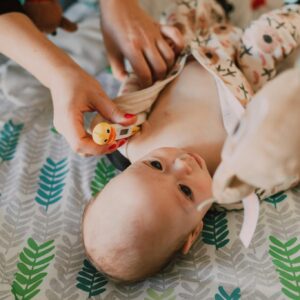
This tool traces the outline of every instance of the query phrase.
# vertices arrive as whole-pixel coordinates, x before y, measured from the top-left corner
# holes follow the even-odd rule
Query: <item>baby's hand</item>
[[[68,68],[64,68],[60,71],[58,76],[51,83],[50,88],[53,100],[54,110],[54,126],[66,139],[74,151],[87,156],[92,155],[98,155],[113,152],[125,142],[118,141],[111,145],[100,146],[94,143],[91,136],[85,131],[83,115],[85,112],[98,111],[105,119],[109,120],[113,123],[118,123],[124,125],[128,125],[132,124],[137,120],[134,116],[123,112],[108,98],[98,82],[84,71],[78,67],[72,67]]]
[[[101,20],[103,36],[107,50],[107,54],[114,74],[118,79],[122,80],[127,75],[125,69],[124,62],[124,58],[128,59],[139,79],[141,86],[144,87],[151,85],[155,80],[163,79],[168,71],[174,63],[176,54],[180,52],[184,45],[183,38],[177,28],[169,26],[161,26],[158,24],[140,8],[136,0],[117,1],[115,0],[101,0],[102,15]],[[167,39],[171,41],[172,45],[168,43]]]

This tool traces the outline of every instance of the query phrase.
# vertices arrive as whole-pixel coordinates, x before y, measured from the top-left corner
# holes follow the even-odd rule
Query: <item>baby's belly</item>
[[[128,146],[128,156],[132,162],[153,150],[162,147],[172,147],[187,148],[197,152],[201,155],[212,150],[218,153],[218,157],[226,135],[223,125],[219,100],[214,78],[201,66],[197,62],[193,61],[188,64],[177,79],[170,83],[160,94],[146,123],[139,134],[130,139]]]

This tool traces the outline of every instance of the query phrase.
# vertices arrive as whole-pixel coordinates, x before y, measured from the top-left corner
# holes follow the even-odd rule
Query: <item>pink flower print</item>
[[[255,45],[257,49],[265,53],[273,53],[277,47],[281,45],[282,41],[278,32],[278,31],[271,27],[270,26],[262,25],[256,23],[256,26],[253,27],[249,29],[248,30],[245,35],[245,39],[249,41],[251,46],[251,44]]]

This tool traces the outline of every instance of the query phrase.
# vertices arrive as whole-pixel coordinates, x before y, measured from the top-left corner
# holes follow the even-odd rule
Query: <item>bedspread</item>
[[[14,63],[9,62],[0,68],[1,77],[0,108],[0,299],[136,299],[154,300],[163,299],[235,299],[300,299],[300,187],[274,195],[264,200],[261,204],[259,223],[249,249],[244,248],[238,238],[243,218],[243,211],[211,210],[205,217],[205,226],[203,232],[187,256],[180,255],[158,274],[140,283],[129,285],[112,283],[93,267],[84,254],[80,233],[81,217],[84,206],[90,198],[103,188],[106,183],[118,173],[105,156],[99,157],[83,158],[73,153],[62,136],[53,128],[51,98],[48,90],[40,86],[38,82]],[[76,53],[75,48],[73,54],[75,58],[100,80],[111,98],[117,93],[118,84],[112,77],[108,69],[103,70],[107,64],[104,59],[95,66],[79,56],[86,51]],[[92,22],[91,18],[82,28],[88,28]]]

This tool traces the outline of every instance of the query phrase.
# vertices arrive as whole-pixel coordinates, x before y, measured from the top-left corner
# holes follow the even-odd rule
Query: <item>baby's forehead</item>
[[[155,170],[147,170],[151,168],[146,167],[142,171],[133,169],[125,171],[114,178],[107,184],[97,197],[95,201],[90,204],[94,208],[98,210],[103,210],[110,211],[123,209],[124,210],[130,209],[136,212],[146,210],[155,212],[158,209],[162,210],[162,205],[168,202],[170,206],[175,205],[176,195],[175,187],[169,185],[169,183],[162,180],[157,180],[157,177],[151,173],[156,173]]]

